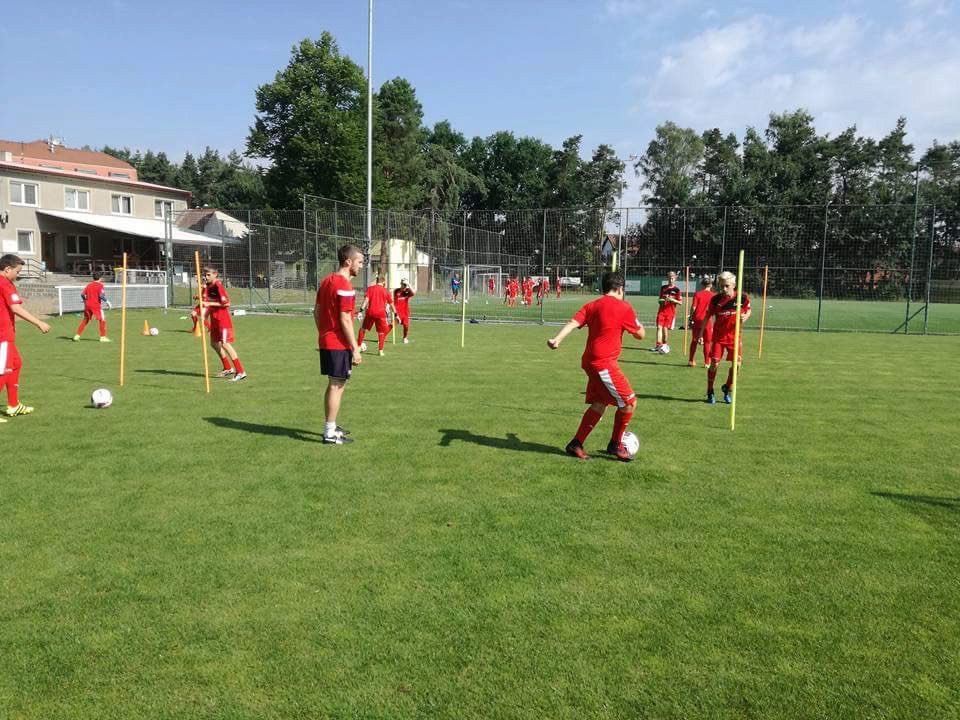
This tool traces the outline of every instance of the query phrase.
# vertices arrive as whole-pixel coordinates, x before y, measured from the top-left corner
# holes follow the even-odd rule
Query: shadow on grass
[[[272,436],[286,437],[305,442],[322,443],[322,434],[313,431],[279,426],[251,423],[220,417],[204,417],[205,421],[218,427],[250,433]]]
[[[203,373],[179,371],[164,369],[138,369],[134,372],[141,373],[146,373],[162,375],[184,376],[191,377],[203,377]],[[213,377],[214,373],[211,373],[211,378]]]
[[[654,394],[641,394],[639,393],[635,395],[639,399],[660,400],[664,401],[694,403],[703,404],[705,401],[701,398],[679,397],[669,396]]]
[[[946,509],[960,512],[960,497],[946,497],[880,492],[871,492],[871,495],[891,500],[902,503],[910,503]]]
[[[523,441],[514,433],[508,433],[506,438],[502,438],[480,435],[474,433],[468,430],[444,429],[439,431],[443,435],[439,444],[444,447],[448,447],[454,440],[499,449],[520,451],[554,455],[564,455],[563,449],[554,446]]]

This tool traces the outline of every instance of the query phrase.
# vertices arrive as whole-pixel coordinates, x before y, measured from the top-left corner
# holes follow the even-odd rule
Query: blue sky
[[[508,129],[558,145],[565,137],[582,132],[587,151],[603,141],[614,146],[623,159],[643,151],[657,124],[668,119],[701,130],[716,126],[741,136],[748,125],[764,127],[768,112],[807,107],[823,131],[836,132],[852,124],[875,137],[887,132],[900,114],[908,117],[911,140],[925,148],[932,140],[960,138],[960,49],[957,11],[952,0],[841,0],[834,2],[583,0],[446,1],[376,0],[374,84],[399,75],[415,85],[429,124],[445,118],[470,137]],[[267,3],[105,0],[91,4],[33,0],[5,8],[0,40],[9,83],[0,107],[0,138],[29,140],[60,133],[71,146],[107,144],[166,151],[174,160],[209,145],[222,151],[242,148],[254,114],[254,91],[288,61],[291,45],[302,38],[331,30],[344,52],[362,64],[366,56],[366,0],[277,0]],[[639,192],[634,181],[627,199]]]

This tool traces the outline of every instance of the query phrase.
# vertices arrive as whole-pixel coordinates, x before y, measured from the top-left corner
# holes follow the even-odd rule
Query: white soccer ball
[[[361,353],[362,352],[366,352],[367,350],[367,346],[365,342],[364,342],[359,345]]]
[[[113,396],[109,390],[104,388],[100,388],[93,391],[91,395],[91,404],[96,408],[100,409],[108,407],[113,403]]]
[[[155,336],[159,335],[159,331],[157,327],[152,327],[148,330],[151,336]]]
[[[631,457],[635,457],[640,447],[640,442],[638,437],[633,433],[629,431],[624,431],[621,442]]]
[[[667,344],[663,344],[660,349],[660,353],[663,354],[669,354],[670,352],[670,346]]]

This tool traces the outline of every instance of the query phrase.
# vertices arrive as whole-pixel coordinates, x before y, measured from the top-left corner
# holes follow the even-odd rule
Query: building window
[[[95,170],[91,169],[77,167],[75,170],[76,172],[89,175],[95,175],[97,174]]]
[[[90,207],[90,191],[67,188],[65,191],[65,208],[75,210],[89,211]]]
[[[33,254],[33,242],[34,232],[31,230],[17,230],[17,240],[18,252],[29,254]]]
[[[108,173],[109,177],[130,179],[129,173],[115,172],[111,171]]]
[[[173,201],[155,200],[155,218],[165,218],[171,215],[173,211]]]
[[[67,255],[77,255],[90,256],[90,237],[85,235],[66,235]]]
[[[17,205],[38,206],[39,190],[39,186],[36,184],[10,180],[10,200],[11,204]]]
[[[46,168],[49,169],[61,170],[65,169],[62,166],[42,163],[40,163],[40,167]]]
[[[111,208],[113,214],[130,215],[132,214],[132,205],[133,201],[132,196],[115,194],[111,196]]]

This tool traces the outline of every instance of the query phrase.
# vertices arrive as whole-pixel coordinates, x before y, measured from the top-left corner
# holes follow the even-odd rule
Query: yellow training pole
[[[123,388],[125,381],[125,356],[126,334],[126,301],[127,279],[127,253],[124,252],[122,258],[122,274],[121,315],[121,331],[120,354],[120,370],[119,385]]]
[[[762,358],[762,354],[765,324],[765,317],[767,306],[768,274],[768,265],[765,265],[764,272],[764,276],[762,296],[762,305],[759,343],[758,360]]]
[[[684,336],[683,351],[685,357],[689,351],[688,333],[689,319],[689,283],[690,269],[688,264],[685,268],[685,282],[683,296],[683,316]]]
[[[735,332],[733,351],[733,381],[730,423],[730,429],[735,431],[735,424],[737,397],[737,391],[739,384],[739,355],[741,323],[741,308],[744,265],[744,251],[740,250],[738,263],[737,284],[736,307]]]
[[[467,281],[468,265],[464,263],[463,270],[463,279],[461,282],[461,290],[460,294],[461,298],[461,338],[460,347],[465,348],[466,303],[466,297],[465,290],[467,286]]]
[[[198,285],[199,302],[201,311],[199,322],[201,339],[205,385],[205,393],[210,394],[210,384],[208,358],[206,339],[206,331],[204,319],[204,307],[203,302],[199,255],[199,251],[195,251],[195,266]]]

